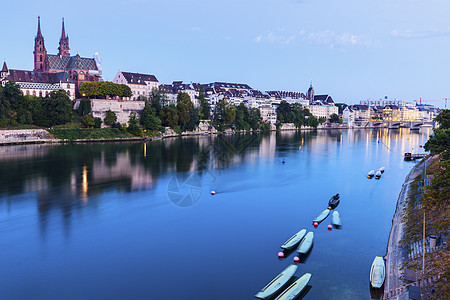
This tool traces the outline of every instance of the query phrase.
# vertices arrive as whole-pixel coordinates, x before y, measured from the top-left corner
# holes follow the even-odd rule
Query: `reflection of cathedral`
[[[8,69],[5,62],[0,73],[0,80],[3,86],[8,81],[13,81],[17,83],[24,95],[30,94],[36,96],[44,97],[50,92],[55,90],[64,89],[73,100],[82,82],[101,81],[102,70],[100,60],[97,53],[94,58],[82,58],[80,55],[70,56],[69,39],[65,32],[64,18],[62,24],[62,31],[58,49],[58,54],[54,55],[47,53],[40,25],[40,19],[38,16],[38,27],[34,45],[34,67],[33,71]]]

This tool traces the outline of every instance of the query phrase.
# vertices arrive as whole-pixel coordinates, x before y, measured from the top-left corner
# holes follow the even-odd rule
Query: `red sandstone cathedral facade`
[[[74,56],[70,56],[69,38],[65,31],[64,18],[62,22],[62,31],[57,55],[48,54],[45,46],[44,39],[41,30],[40,21],[40,17],[38,17],[38,25],[37,34],[35,39],[34,52],[34,72],[55,73],[66,72],[75,84],[77,93],[80,85],[84,82],[97,81],[101,80],[102,71],[100,61],[97,54],[95,58],[82,58],[77,54]]]

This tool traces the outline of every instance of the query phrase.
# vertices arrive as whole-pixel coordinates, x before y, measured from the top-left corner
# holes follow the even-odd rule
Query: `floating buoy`
[[[211,195],[214,196],[215,195],[215,191],[211,191]]]
[[[278,255],[279,258],[283,258],[284,257],[284,253],[283,252],[279,252]]]
[[[314,222],[313,225],[316,229],[318,226],[318,222]]]
[[[285,164],[285,159],[283,157],[282,163]]]
[[[332,229],[332,225],[328,225],[327,227],[330,232]]]
[[[299,262],[300,260],[298,256],[295,256],[294,258],[294,262]]]

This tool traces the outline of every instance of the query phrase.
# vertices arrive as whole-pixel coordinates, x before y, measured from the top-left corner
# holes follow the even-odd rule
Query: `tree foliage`
[[[56,125],[60,125],[65,124],[72,121],[73,115],[73,106],[72,102],[67,94],[65,90],[51,91],[43,100],[43,109],[46,113],[48,122],[50,126]]]
[[[92,109],[91,104],[91,100],[89,99],[82,99],[80,102],[79,106],[77,110],[77,112],[80,116],[84,116],[90,113],[91,113]]]
[[[198,98],[200,107],[199,117],[204,120],[206,120],[210,119],[211,112],[211,108],[209,102],[206,98],[206,95],[203,86],[200,86],[199,94]]]
[[[106,115],[104,119],[104,123],[107,125],[111,126],[117,122],[117,117],[114,111],[108,110],[107,112],[106,110]]]
[[[225,127],[230,125],[234,122],[236,115],[235,106],[230,103],[224,99],[217,103],[215,107],[214,118],[214,122],[217,126],[221,127]]]
[[[171,105],[163,107],[160,113],[160,117],[163,126],[169,127],[173,128],[178,125],[178,115],[177,108],[172,103]]]
[[[89,98],[102,98],[118,96],[119,97],[131,97],[132,93],[130,87],[126,85],[122,84],[116,84],[111,82],[101,81],[95,82],[85,82],[80,85],[79,92],[80,94]]]
[[[140,122],[144,129],[149,130],[157,130],[161,127],[161,122],[160,118],[156,116],[156,110],[149,104],[147,102],[144,108],[141,113]]]

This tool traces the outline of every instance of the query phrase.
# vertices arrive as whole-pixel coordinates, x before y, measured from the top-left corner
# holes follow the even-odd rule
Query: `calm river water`
[[[403,161],[403,152],[420,152],[431,131],[382,130],[312,131],[175,138],[147,143],[119,143],[64,145],[24,145],[0,147],[0,294],[3,299],[253,299],[255,294],[293,261],[293,254],[281,261],[276,258],[281,244],[300,229],[313,230],[315,235],[314,246],[307,260],[299,265],[296,275],[312,272],[311,288],[303,299],[369,299],[369,270],[374,257],[385,254],[387,241],[397,198],[405,177],[414,163]],[[338,192],[342,196],[338,208],[344,227],[327,231],[330,217],[314,229],[311,220],[326,208],[329,198]],[[380,180],[366,178],[367,171],[387,167]]]

